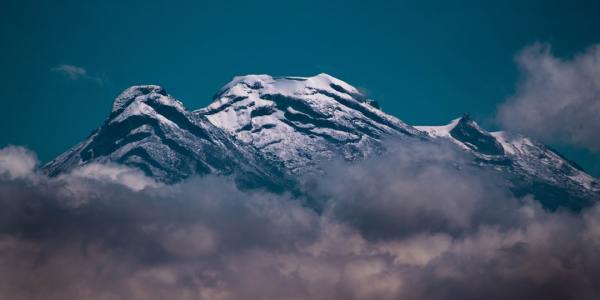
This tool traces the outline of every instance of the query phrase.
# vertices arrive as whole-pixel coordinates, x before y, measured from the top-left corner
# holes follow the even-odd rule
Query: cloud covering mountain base
[[[547,212],[533,197],[514,198],[501,179],[471,166],[464,154],[451,147],[435,147],[417,142],[400,146],[390,141],[386,155],[353,164],[339,163],[324,167],[328,173],[304,179],[304,190],[323,204],[320,212],[308,207],[303,199],[260,191],[240,191],[228,177],[193,178],[174,185],[158,184],[140,173],[117,165],[95,165],[53,179],[36,172],[34,155],[23,148],[11,147],[0,150],[0,298],[7,299],[453,299],[598,299],[600,289],[596,283],[600,278],[600,206],[590,207],[577,214],[566,211]]]

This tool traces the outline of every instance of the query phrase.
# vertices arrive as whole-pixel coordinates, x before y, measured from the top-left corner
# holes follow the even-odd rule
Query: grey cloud
[[[53,67],[51,70],[55,72],[61,73],[68,77],[69,79],[74,80],[80,80],[80,79],[92,81],[98,84],[103,85],[104,81],[101,77],[89,75],[86,69],[82,67],[66,64],[60,64],[60,65]]]
[[[600,151],[600,45],[595,45],[589,48],[584,52],[567,59],[558,58],[552,52],[549,45],[537,44],[526,48],[517,57],[517,61],[521,69],[522,77],[517,93],[500,106],[497,117],[500,123],[506,128],[524,133],[547,142],[568,143],[595,151]]]
[[[400,144],[390,143],[390,153],[383,159],[377,158],[350,165],[344,164],[335,167],[331,172],[337,175],[315,181],[310,189],[320,194],[316,197],[328,198],[329,212],[334,214],[337,219],[347,220],[362,231],[368,237],[378,238],[387,237],[400,237],[413,234],[439,232],[454,234],[466,233],[486,222],[512,222],[506,211],[514,211],[519,202],[509,196],[501,178],[471,165],[470,158],[450,144],[432,145],[426,143],[404,141]]]
[[[304,200],[258,191],[239,191],[228,178],[213,177],[197,178],[172,186],[148,185],[136,190],[113,179],[115,165],[102,172],[111,176],[90,176],[90,171],[50,179],[33,171],[27,176],[0,178],[0,299],[355,299],[597,299],[600,291],[596,283],[600,277],[600,225],[600,207],[592,207],[579,214],[545,211],[534,199],[513,199],[492,174],[481,174],[458,152],[441,151],[418,143],[400,146],[392,143],[390,153],[383,157],[349,165],[337,164],[329,167],[328,175],[306,180],[306,188],[311,190],[313,196],[326,198],[320,214],[307,207]]]

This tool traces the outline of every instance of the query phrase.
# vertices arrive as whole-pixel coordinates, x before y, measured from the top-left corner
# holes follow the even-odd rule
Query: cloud
[[[101,78],[96,76],[92,76],[88,74],[87,70],[85,68],[67,64],[60,64],[60,65],[53,67],[51,70],[55,72],[61,73],[68,77],[69,79],[74,80],[80,80],[80,79],[92,81],[98,84],[102,85],[105,81]]]
[[[457,235],[468,233],[472,229],[491,222],[513,222],[517,215],[510,216],[506,211],[515,209],[519,204],[508,192],[508,187],[503,185],[504,180],[470,164],[470,160],[466,155],[451,144],[443,142],[438,146],[421,142],[403,141],[397,144],[392,142],[388,144],[389,152],[383,160],[379,158],[349,165],[343,163],[329,171],[337,176],[330,176],[312,183],[310,190],[317,193],[317,197],[327,199],[328,212],[332,213],[338,220],[350,222],[354,227],[360,229],[364,237],[375,239],[388,238],[401,238],[423,233],[442,233]]]
[[[152,179],[144,175],[142,171],[124,166],[111,163],[104,164],[92,163],[73,170],[70,174],[62,176],[68,180],[83,180],[87,179],[91,180],[107,182],[123,185],[135,191],[138,191],[148,187],[155,187],[159,185],[159,183]]]
[[[402,299],[598,299],[600,288],[595,284],[600,278],[600,207],[591,207],[578,214],[562,211],[550,213],[531,198],[513,198],[493,174],[479,173],[459,152],[445,151],[419,143],[397,145],[392,142],[387,155],[354,164],[339,163],[328,166],[327,174],[305,179],[305,189],[324,202],[319,214],[301,199],[259,191],[240,191],[228,177],[193,178],[175,185],[149,185],[137,190],[121,184],[114,165],[105,170],[99,166],[50,179],[36,172],[24,177],[0,176],[0,298],[5,299]],[[0,157],[29,158],[1,150]]]
[[[7,176],[12,179],[26,177],[32,174],[38,162],[34,153],[25,148],[16,146],[10,146],[0,149],[0,176],[3,175]]]
[[[68,65],[62,64],[53,68],[52,69],[52,70],[57,72],[61,72],[68,76],[69,78],[74,80],[83,78],[87,76],[87,72],[84,68],[71,65]]]
[[[521,132],[547,142],[567,143],[595,151],[600,151],[600,140],[599,136],[600,128],[600,45],[595,45],[569,59],[558,58],[552,52],[550,46],[542,44],[536,44],[524,49],[516,58],[522,72],[522,77],[517,93],[499,107],[497,118],[502,125],[508,129]]]

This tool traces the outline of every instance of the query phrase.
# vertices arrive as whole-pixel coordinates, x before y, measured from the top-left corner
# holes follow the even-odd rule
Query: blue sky
[[[488,128],[495,128],[494,116],[499,105],[515,92],[520,76],[514,57],[524,48],[537,42],[550,44],[556,56],[568,58],[600,41],[600,1],[485,1],[444,1],[198,1],[5,1],[0,2],[0,73],[2,109],[0,113],[0,147],[9,144],[24,145],[36,151],[41,161],[47,161],[83,139],[107,117],[113,99],[120,91],[133,84],[160,84],[192,110],[209,104],[214,93],[236,75],[257,73],[304,76],[328,73],[362,89],[379,102],[384,110],[413,125],[443,124],[467,111]],[[552,145],[596,175],[600,175],[600,163],[597,155],[573,146]]]

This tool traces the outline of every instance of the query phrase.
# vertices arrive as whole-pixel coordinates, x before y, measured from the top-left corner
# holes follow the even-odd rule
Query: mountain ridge
[[[236,77],[217,94],[213,102],[205,108],[194,110],[195,114],[205,116],[214,125],[225,130],[240,140],[257,148],[283,162],[287,168],[299,173],[315,159],[330,159],[341,155],[344,159],[351,160],[365,158],[381,151],[380,139],[385,136],[409,136],[420,135],[418,131],[400,120],[381,111],[375,101],[370,100],[349,84],[325,74],[320,74],[312,77],[272,77],[268,75],[249,75]]]
[[[87,139],[45,165],[43,169],[51,176],[70,171],[74,168],[92,162],[115,162],[140,169],[147,175],[165,183],[174,183],[191,176],[212,174],[227,175],[237,173],[242,181],[244,177],[255,177],[254,181],[279,182],[281,177],[278,170],[263,166],[262,157],[237,141],[202,117],[192,115],[181,102],[172,97],[161,87],[153,85],[141,85],[128,88],[116,98],[109,116],[99,128],[94,131]],[[274,177],[264,173],[267,169]]]
[[[216,93],[211,104],[204,108],[189,110],[178,100],[156,85],[141,85],[128,88],[114,100],[111,111],[106,121],[85,140],[45,165],[42,169],[52,177],[92,162],[114,162],[140,169],[149,176],[166,183],[174,183],[192,176],[217,175],[234,176],[243,187],[269,187],[274,190],[289,190],[303,174],[323,171],[318,168],[322,162],[336,159],[359,161],[385,153],[387,139],[433,143],[439,140],[448,140],[472,156],[475,164],[498,173],[512,182],[514,193],[540,195],[549,199],[546,204],[553,209],[561,206],[561,198],[570,198],[565,206],[578,209],[597,199],[600,192],[599,182],[553,150],[524,136],[505,132],[489,132],[482,128],[468,115],[456,119],[444,126],[412,126],[382,111],[376,101],[370,99],[349,84],[324,73],[309,77],[274,77],[267,75],[237,76]]]

